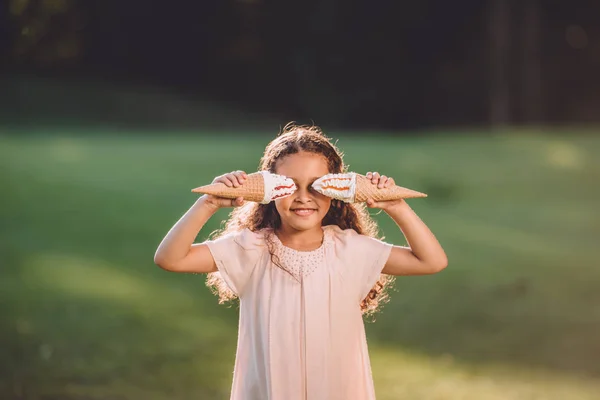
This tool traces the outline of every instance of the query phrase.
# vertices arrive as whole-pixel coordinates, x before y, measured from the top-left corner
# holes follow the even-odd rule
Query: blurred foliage
[[[24,64],[33,63],[39,67],[52,68],[70,66],[77,63],[83,48],[83,18],[75,0],[10,0],[10,12],[13,19],[16,32],[13,48],[14,59],[17,64]]]
[[[6,64],[14,73],[26,70],[48,74],[74,75],[123,83],[143,83],[170,87],[191,95],[235,104],[249,111],[276,113],[284,120],[313,120],[322,125],[353,127],[383,127],[388,128],[489,123],[491,104],[497,104],[507,122],[528,123],[563,121],[597,121],[600,87],[596,66],[599,55],[594,17],[600,9],[600,4],[582,0],[571,2],[543,2],[536,0],[509,3],[499,0],[450,2],[439,0],[379,3],[307,0],[302,2],[221,0],[180,3],[171,7],[146,1],[10,0],[10,19],[0,15],[0,29],[8,31],[10,52]],[[506,4],[502,18],[494,18],[497,4]],[[5,46],[0,34],[0,48]]]

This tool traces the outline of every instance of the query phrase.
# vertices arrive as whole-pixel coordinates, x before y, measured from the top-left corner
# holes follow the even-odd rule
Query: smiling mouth
[[[295,209],[291,209],[291,211],[297,215],[301,216],[305,216],[312,215],[315,211],[316,213],[316,209],[304,208],[297,208]]]

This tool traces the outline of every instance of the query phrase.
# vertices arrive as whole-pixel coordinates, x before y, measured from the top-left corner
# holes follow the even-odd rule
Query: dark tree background
[[[558,1],[524,0],[401,1],[279,0],[218,0],[159,2],[144,0],[115,1],[37,0],[6,0],[0,15],[0,42],[3,66],[6,73],[33,73],[43,76],[92,79],[169,87],[193,97],[230,103],[252,112],[273,114],[285,119],[310,119],[346,127],[410,128],[443,125],[466,125],[597,122],[600,103],[600,79],[597,72],[600,62],[600,3],[593,0]]]

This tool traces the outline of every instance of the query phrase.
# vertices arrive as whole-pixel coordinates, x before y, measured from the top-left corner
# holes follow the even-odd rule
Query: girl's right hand
[[[239,187],[245,183],[248,175],[243,171],[239,170],[215,177],[212,183],[222,183],[230,187]],[[224,198],[212,195],[205,195],[205,203],[208,205],[217,209],[231,207],[238,207],[244,204],[243,196],[235,199]]]

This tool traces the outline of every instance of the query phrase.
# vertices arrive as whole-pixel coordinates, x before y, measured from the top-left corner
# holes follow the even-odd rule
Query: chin
[[[322,224],[322,218],[312,218],[309,220],[304,220],[300,221],[296,220],[292,220],[288,222],[289,226],[290,226],[295,229],[300,231],[312,229],[316,227],[320,227]]]

